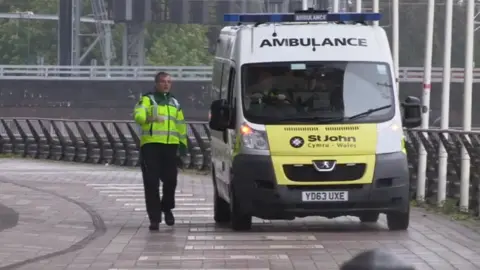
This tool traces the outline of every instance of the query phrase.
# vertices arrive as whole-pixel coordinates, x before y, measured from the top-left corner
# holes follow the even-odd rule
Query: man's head
[[[168,93],[170,90],[172,84],[171,75],[165,72],[160,72],[155,76],[155,80],[156,90],[157,92],[166,93]]]
[[[263,89],[263,91],[269,91],[273,84],[273,77],[271,73],[267,71],[262,70],[259,72],[258,83]]]
[[[261,70],[259,73],[259,80],[262,81],[269,79],[271,79],[272,75],[271,73],[267,71]]]

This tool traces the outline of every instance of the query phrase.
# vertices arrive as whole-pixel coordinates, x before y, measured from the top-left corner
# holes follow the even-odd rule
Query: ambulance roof
[[[340,14],[314,13],[302,13],[266,14],[225,14],[226,21],[236,21],[242,23],[253,20],[253,24],[242,25],[225,28],[221,35],[227,35],[226,39],[233,44],[231,57],[243,63],[283,62],[302,61],[353,61],[384,62],[391,63],[391,55],[387,36],[383,28],[364,24],[365,19],[378,20],[380,17],[378,13],[360,13]],[[354,24],[338,23],[341,18],[355,22],[363,22]],[[219,42],[224,42],[226,38],[221,38]]]

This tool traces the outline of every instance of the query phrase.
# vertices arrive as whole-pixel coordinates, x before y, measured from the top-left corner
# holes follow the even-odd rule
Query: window
[[[227,98],[229,103],[233,105],[234,104],[236,91],[235,90],[235,80],[236,72],[234,67],[230,68],[229,75],[228,93],[228,97]]]
[[[222,76],[222,80],[220,92],[221,92],[220,97],[222,99],[227,99],[228,88],[229,84],[230,65],[229,63],[224,63],[223,66]]]
[[[217,60],[215,60],[213,68],[212,83],[211,92],[211,96],[212,100],[215,100],[220,99],[222,80],[223,70],[222,71],[223,65],[223,63]]]
[[[323,118],[327,123],[338,122],[375,122],[386,121],[392,118],[394,114],[394,96],[392,78],[389,66],[383,63],[349,62],[282,62],[278,63],[249,64],[242,67],[242,93],[245,116],[249,121],[260,123],[314,122],[320,122]],[[371,109],[379,109],[361,117],[349,118],[365,112]]]

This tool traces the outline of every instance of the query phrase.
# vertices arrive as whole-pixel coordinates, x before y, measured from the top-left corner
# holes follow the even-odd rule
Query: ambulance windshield
[[[394,115],[394,97],[392,76],[388,65],[383,63],[359,62],[279,62],[275,63],[247,64],[242,67],[243,107],[245,117],[251,122],[263,124],[306,122],[318,123],[323,121],[332,123],[339,122],[380,122],[390,120]]]

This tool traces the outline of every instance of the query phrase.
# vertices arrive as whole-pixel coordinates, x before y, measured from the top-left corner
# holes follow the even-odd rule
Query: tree
[[[0,64],[22,64],[35,63],[37,56],[44,56],[47,62],[52,62],[56,61],[56,21],[24,20],[16,20],[0,19],[0,55]],[[55,14],[58,0],[26,1],[4,0],[0,2],[0,12],[19,12],[34,11],[35,13],[50,14]],[[55,42],[52,42],[52,37],[54,38]],[[24,13],[26,17],[29,15]]]
[[[151,24],[146,29],[145,47],[148,65],[210,65],[211,57],[205,48],[208,44],[205,34],[208,27],[204,25],[181,25],[161,23]],[[43,57],[46,64],[56,65],[57,61],[57,21],[25,20],[14,20],[0,19],[0,64],[35,64],[37,57]],[[400,0],[400,66],[423,66],[427,5],[426,0]],[[31,11],[37,14],[57,14],[58,0],[0,0],[0,12],[20,12]],[[454,26],[452,57],[452,66],[457,67],[464,67],[465,29],[465,6],[456,5],[454,9]],[[444,30],[444,7],[441,0],[437,2],[435,17],[435,28],[433,62],[434,66],[441,66],[443,59],[442,55]],[[122,52],[122,33],[123,25],[115,25],[112,31],[117,57],[112,64],[120,65]],[[93,35],[96,31],[95,25],[85,23],[81,25],[82,33],[82,52],[84,52],[94,39]],[[380,25],[385,25],[387,33],[391,36],[391,1],[381,1],[381,11],[384,17]],[[82,64],[89,65],[92,59],[97,59],[99,65],[103,64],[101,60],[101,52],[98,45],[89,55]],[[82,0],[83,14],[92,14],[90,0]],[[248,1],[254,6],[249,7],[250,11],[258,11],[262,8],[259,2]],[[364,7],[372,8],[372,0],[363,0]],[[477,61],[480,62],[480,44],[475,52]]]
[[[37,64],[37,57],[42,57],[45,64],[55,65],[57,61],[57,21],[10,19],[0,19],[0,64]],[[199,25],[152,24],[147,27],[146,34],[146,47],[148,63],[154,65],[202,65],[209,64],[210,58],[205,47],[207,42],[205,37],[206,27]],[[20,12],[27,16],[26,12],[30,11],[36,14],[57,14],[58,0],[0,0],[0,12],[11,13]],[[82,36],[81,40],[82,54],[95,38],[96,29],[94,24],[82,23],[81,28]],[[112,32],[117,57],[112,64],[121,65],[123,25],[114,25]],[[92,59],[97,59],[99,65],[103,64],[100,49],[98,45],[82,63],[88,65]],[[90,0],[82,0],[83,14],[91,14]]]
[[[199,25],[187,25],[165,24],[164,25],[158,26],[159,30],[153,31],[149,38],[150,38],[153,43],[148,52],[147,57],[149,64],[154,65],[190,66],[201,65],[209,65],[212,59],[207,49],[208,43],[206,36],[207,27]]]
[[[424,65],[425,43],[427,15],[427,0],[401,0],[400,3],[400,66],[409,66],[420,67]],[[455,5],[453,11],[453,27],[452,50],[452,67],[464,67],[465,32],[465,26],[466,6]],[[445,6],[442,0],[436,2],[434,19],[433,58],[432,62],[434,67],[441,67],[443,64],[443,59],[445,12]],[[385,18],[381,21],[383,25],[390,25],[386,29],[387,33],[391,36],[392,27],[391,26],[391,1],[381,2],[381,12]],[[475,51],[475,58],[480,62],[480,45]],[[372,0],[367,0],[363,2],[367,7],[372,5]],[[480,38],[477,32],[476,41]]]

